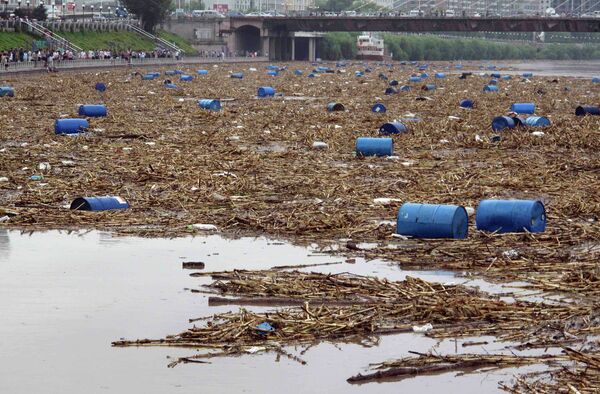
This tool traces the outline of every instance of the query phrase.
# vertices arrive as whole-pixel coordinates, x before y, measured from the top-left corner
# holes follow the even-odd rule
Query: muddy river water
[[[188,291],[205,283],[206,279],[189,277],[190,271],[182,270],[182,261],[203,261],[207,271],[226,270],[237,268],[260,269],[274,266],[336,262],[340,264],[310,268],[322,272],[351,272],[400,280],[408,274],[432,281],[465,283],[450,272],[407,272],[383,261],[345,263],[342,257],[319,254],[314,250],[262,238],[228,240],[217,235],[171,239],[150,239],[112,236],[101,232],[52,232],[25,234],[0,230],[0,393],[277,393],[421,393],[425,392],[464,393],[498,392],[498,381],[509,382],[515,374],[532,370],[537,367],[504,370],[459,376],[454,373],[406,379],[401,381],[354,385],[346,383],[347,378],[365,370],[369,364],[406,356],[410,350],[425,352],[432,350],[445,354],[457,352],[504,352],[507,345],[487,338],[489,345],[462,348],[461,343],[471,338],[438,342],[418,334],[383,336],[377,346],[365,347],[358,344],[339,344],[323,343],[308,350],[302,357],[308,364],[302,365],[284,358],[278,361],[273,354],[213,359],[207,364],[187,364],[168,369],[169,358],[195,354],[194,349],[158,348],[112,348],[110,342],[118,339],[159,338],[184,331],[189,326],[188,319],[236,309],[236,306],[209,307],[206,296]],[[566,75],[584,77],[600,74],[600,62],[545,62],[517,63],[497,62],[497,66],[513,66],[514,72],[529,71],[542,75]],[[481,281],[469,282],[492,292],[504,291],[501,286],[491,286]]]
[[[497,381],[510,381],[516,370],[457,377],[453,374],[358,386],[348,384],[345,378],[365,370],[368,364],[409,355],[408,350],[425,351],[436,349],[441,353],[464,352],[461,342],[466,340],[438,342],[416,333],[382,337],[378,346],[368,348],[357,344],[322,344],[312,348],[302,356],[308,363],[304,366],[287,359],[275,360],[275,354],[213,359],[210,364],[189,364],[167,369],[168,358],[195,354],[194,349],[156,348],[112,348],[110,342],[122,338],[156,338],[180,332],[189,327],[188,319],[238,308],[234,306],[208,307],[206,296],[188,291],[206,282],[189,276],[190,271],[182,269],[182,261],[204,261],[208,271],[238,268],[259,269],[275,266],[343,261],[341,257],[320,255],[313,250],[260,238],[229,240],[216,236],[180,238],[170,240],[112,236],[102,232],[52,232],[25,234],[0,230],[0,393],[133,393],[170,393],[174,392],[249,393],[281,392],[340,393],[424,392],[473,393],[497,391]],[[357,260],[355,264],[342,263],[309,269],[324,272],[351,272],[402,279],[408,274],[439,282],[465,282],[447,272],[407,272],[385,262]],[[490,338],[489,345],[465,348],[470,352],[502,351],[506,344],[496,343]],[[501,287],[488,286],[482,282],[474,282],[488,290],[501,291]]]

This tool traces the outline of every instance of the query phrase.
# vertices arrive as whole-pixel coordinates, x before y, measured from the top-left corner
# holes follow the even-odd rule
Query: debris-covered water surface
[[[377,297],[382,288],[367,277],[365,299],[346,297],[344,291],[327,293],[333,279],[340,290],[358,278],[315,278],[323,283],[294,292],[294,285],[304,279],[297,274],[257,273],[285,285],[265,291],[252,275],[213,287],[254,302],[265,295],[292,304],[273,311],[250,312],[244,309],[212,318],[207,325],[151,344],[180,346],[180,339],[203,338],[186,344],[219,346],[225,354],[264,341],[281,354],[284,345],[377,334],[431,324],[428,336],[494,335],[530,347],[568,348],[557,363],[589,367],[552,375],[583,392],[596,390],[594,376],[580,377],[596,365],[593,337],[599,329],[595,308],[599,300],[597,259],[600,255],[599,197],[600,175],[600,116],[575,116],[577,106],[596,105],[600,86],[591,80],[563,77],[505,76],[501,70],[483,71],[476,65],[466,65],[458,74],[450,73],[445,62],[420,70],[412,64],[390,66],[360,63],[316,66],[297,62],[269,77],[264,64],[242,65],[220,64],[201,76],[188,66],[183,71],[195,77],[184,83],[175,72],[145,79],[129,70],[41,75],[4,81],[14,88],[14,97],[0,97],[0,216],[3,227],[28,230],[64,228],[90,228],[144,236],[169,237],[218,231],[227,235],[266,235],[288,239],[297,244],[317,243],[324,253],[345,253],[350,258],[385,259],[410,269],[447,269],[497,282],[519,282],[521,287],[538,292],[546,302],[500,300],[495,296],[407,281],[386,284],[410,299]],[[469,211],[469,233],[465,240],[424,240],[394,236],[396,214],[404,202],[460,205]],[[475,210],[483,199],[523,199],[544,201],[548,225],[543,233],[496,234],[475,230]],[[393,153],[384,157],[356,157],[355,146],[358,137],[377,137],[383,123],[402,122],[407,130],[387,137],[393,138]],[[89,118],[89,131],[66,136],[54,134],[55,119],[78,117],[79,104],[106,104],[109,116]],[[518,126],[492,131],[492,119],[509,113],[513,103],[535,103],[535,114],[550,121],[526,121],[547,126]],[[551,392],[553,382],[521,380],[511,391],[534,386]],[[126,208],[94,213],[70,207],[107,207]],[[258,88],[266,86],[274,88],[274,96],[257,98]],[[220,110],[206,102],[199,107],[199,99],[220,99]],[[119,196],[110,202],[77,197]],[[474,101],[473,109],[459,108],[462,98]],[[417,82],[409,82],[410,75],[430,74]],[[343,110],[328,110],[328,103],[341,103]],[[98,81],[107,85],[105,93],[94,89]],[[230,78],[231,72],[244,72],[243,79]],[[419,363],[439,363],[431,358],[421,358]],[[522,365],[504,358],[501,365]],[[177,86],[166,88],[166,78]],[[458,78],[464,70],[474,74]],[[447,73],[435,79],[436,70]]]

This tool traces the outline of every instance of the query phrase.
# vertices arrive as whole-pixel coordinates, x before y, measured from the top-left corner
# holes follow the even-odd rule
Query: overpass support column
[[[309,61],[312,62],[316,61],[316,38],[312,37],[310,37],[309,40],[308,53]]]
[[[292,36],[291,41],[291,60],[294,61],[295,61],[295,38],[296,37]]]
[[[261,55],[265,57],[268,52],[270,57],[271,54],[270,53],[270,38],[267,36],[261,38]]]

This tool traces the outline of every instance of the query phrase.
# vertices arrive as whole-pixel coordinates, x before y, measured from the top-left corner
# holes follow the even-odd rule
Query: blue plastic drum
[[[327,111],[330,112],[334,112],[343,111],[345,110],[345,106],[343,104],[335,102],[332,102],[327,104]]]
[[[518,114],[533,114],[535,113],[535,109],[536,107],[534,103],[513,103],[511,107],[511,111]]]
[[[584,106],[579,106],[577,107],[575,112],[576,116],[595,115],[597,116],[600,115],[600,107],[591,105],[582,105]]]
[[[204,69],[199,69],[198,71],[197,69],[197,74],[200,75],[206,75],[208,74],[208,70]]]
[[[244,74],[242,73],[232,73],[230,76],[230,78],[239,79],[243,79]]]
[[[515,128],[515,121],[513,118],[506,116],[501,116],[494,118],[492,122],[492,130],[495,131],[501,131],[505,129],[511,129]]]
[[[361,157],[372,156],[393,156],[393,138],[379,138],[363,137],[359,137],[356,141],[356,152],[357,156]]]
[[[180,81],[187,82],[193,81],[193,76],[189,75],[181,75],[180,77]]]
[[[527,231],[533,233],[544,232],[546,225],[546,214],[544,205],[541,201],[535,200],[482,200],[477,208],[476,219],[476,223],[477,229],[487,231],[500,233],[519,232],[523,232]]]
[[[484,87],[483,91],[486,92],[498,92],[498,87],[494,85],[488,85]]]
[[[275,95],[275,89],[271,87],[265,86],[263,87],[259,87],[257,91],[257,96],[260,97],[271,97]]]
[[[474,103],[473,102],[472,100],[468,99],[464,99],[460,101],[459,106],[466,109],[473,108]]]
[[[435,78],[440,79],[446,78],[446,74],[441,72],[439,72],[435,74]]]
[[[387,109],[384,104],[380,103],[378,103],[374,105],[371,110],[375,113],[384,113],[388,110]]]
[[[14,97],[14,90],[12,87],[4,86],[5,87],[0,87],[0,97],[4,97],[5,96],[10,97]]]
[[[198,106],[199,104],[200,108],[209,110],[214,111],[219,111],[221,108],[221,104],[219,100],[213,99],[202,99],[198,101]]]
[[[391,123],[386,123],[379,127],[379,133],[382,135],[391,135],[404,133],[408,131],[408,128],[403,123],[397,122],[389,122]]]
[[[104,105],[99,104],[101,105],[81,105],[78,112],[79,116],[94,117],[106,117],[107,115],[107,107]]]
[[[106,91],[107,89],[106,85],[104,83],[100,82],[97,82],[95,86],[95,90],[102,93]]]
[[[70,209],[74,210],[97,211],[116,210],[121,209],[125,209],[129,208],[129,203],[124,199],[120,197],[114,196],[104,196],[102,197],[80,197],[75,199],[70,205]]]
[[[408,203],[404,203],[398,211],[396,232],[401,235],[422,238],[446,238],[463,239],[467,237],[468,231],[468,215],[464,207],[452,205],[441,205]]]
[[[528,117],[525,121],[527,125],[527,126],[534,127],[546,127],[551,125],[551,121],[548,118],[544,117],[534,116],[530,116],[532,117]]]
[[[71,119],[59,119],[55,121],[55,134],[76,134],[81,133],[85,131],[89,128],[89,122],[85,119],[81,119],[73,118]]]

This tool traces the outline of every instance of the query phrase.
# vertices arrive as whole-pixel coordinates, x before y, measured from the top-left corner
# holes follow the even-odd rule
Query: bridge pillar
[[[309,56],[309,61],[312,62],[316,61],[316,38],[312,37],[310,37],[309,40],[308,52]]]
[[[294,61],[295,61],[295,39],[293,36],[291,39],[291,60]]]

